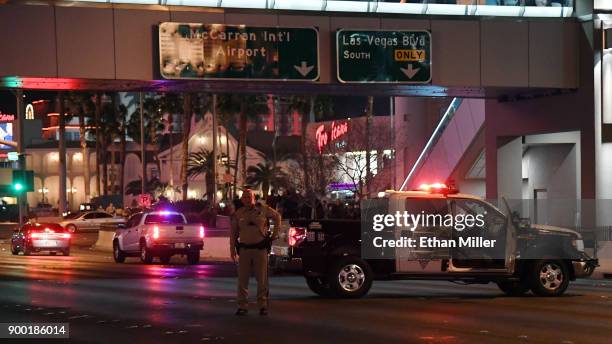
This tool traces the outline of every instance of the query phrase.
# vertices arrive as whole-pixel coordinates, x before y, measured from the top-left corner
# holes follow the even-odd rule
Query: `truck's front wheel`
[[[316,294],[323,297],[327,297],[331,296],[331,292],[330,287],[326,280],[324,278],[316,277],[305,277],[306,281],[307,284],[311,291],[312,291]]]
[[[329,279],[328,279],[331,290],[334,295],[345,298],[358,298],[364,296],[370,290],[372,283],[372,276],[373,274],[368,264],[364,261],[356,257],[344,257],[335,263],[330,272]]]
[[[559,296],[563,294],[569,285],[569,272],[567,266],[561,260],[549,259],[536,260],[529,270],[529,280],[531,289],[534,294],[541,296]]]
[[[117,240],[116,239],[113,243],[113,257],[115,262],[118,263],[124,263],[126,258],[124,253],[120,248],[119,244]]]

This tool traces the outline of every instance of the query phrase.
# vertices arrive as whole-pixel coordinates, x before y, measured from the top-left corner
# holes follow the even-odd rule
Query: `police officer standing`
[[[281,221],[280,214],[265,204],[256,204],[254,194],[251,189],[245,189],[241,198],[243,206],[233,214],[231,224],[230,251],[231,257],[235,261],[238,254],[238,284],[237,297],[238,309],[235,315],[246,315],[248,303],[248,281],[253,270],[257,281],[257,301],[260,315],[268,315],[268,256],[271,243],[277,236]],[[268,222],[269,218],[273,219],[274,227],[272,233],[268,233]]]

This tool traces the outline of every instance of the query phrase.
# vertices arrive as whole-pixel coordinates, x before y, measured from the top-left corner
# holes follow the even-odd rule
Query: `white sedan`
[[[71,214],[64,218],[60,225],[73,233],[77,231],[88,230],[99,230],[102,225],[115,225],[126,222],[125,218],[118,216],[114,216],[102,211],[92,211],[90,212]]]

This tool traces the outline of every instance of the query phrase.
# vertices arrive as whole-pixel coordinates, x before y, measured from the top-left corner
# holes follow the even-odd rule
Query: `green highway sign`
[[[423,30],[418,31],[364,30],[348,30],[342,29],[337,32],[336,40],[337,68],[337,77],[340,82],[347,83],[400,83],[425,84],[431,82],[431,33]]]
[[[166,79],[230,79],[300,81],[316,81],[319,77],[319,32],[314,28],[252,27],[241,25],[205,24],[165,22],[159,25],[160,75]]]

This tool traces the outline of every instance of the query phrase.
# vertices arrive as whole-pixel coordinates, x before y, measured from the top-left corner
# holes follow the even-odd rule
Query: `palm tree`
[[[119,117],[120,124],[118,133],[120,141],[120,151],[119,186],[120,194],[123,194],[125,183],[125,172],[126,146],[126,139],[127,131],[126,133],[127,121],[127,108],[124,104],[120,104],[117,110]]]
[[[170,145],[170,159],[169,164],[170,180],[170,184],[173,194],[173,200],[174,198],[174,173],[173,169],[174,165],[174,124],[174,115],[180,113],[182,109],[182,100],[180,94],[168,93],[163,93],[159,99],[160,105],[160,109],[162,113],[167,115],[167,119],[169,135]]]
[[[91,193],[90,186],[90,165],[89,154],[87,150],[86,133],[86,117],[91,117],[91,115],[95,110],[95,105],[92,99],[93,95],[87,92],[72,92],[66,95],[66,99],[71,115],[77,115],[79,119],[79,134],[81,151],[83,159],[84,190],[87,201],[89,201]]]
[[[160,148],[160,138],[164,131],[163,114],[161,110],[161,104],[160,97],[146,93],[143,103],[145,138],[145,142],[148,142],[156,148],[155,153],[155,160],[157,165],[158,173],[161,171],[161,163],[159,158]],[[127,133],[134,141],[139,142],[141,134],[140,129],[140,120],[139,109],[130,116],[127,127]],[[146,157],[140,157],[144,159]]]
[[[230,174],[231,170],[231,166],[229,162],[230,153],[229,146],[229,133],[230,129],[235,128],[235,124],[237,115],[240,111],[240,105],[235,95],[227,94],[218,95],[217,102],[217,112],[219,120],[225,129],[225,135],[226,139],[225,146],[226,150],[225,154],[227,158],[226,169],[226,174]],[[235,170],[235,175],[234,180],[237,178],[237,168],[238,156],[237,154],[234,166]],[[236,183],[234,182],[234,190],[230,192],[234,194],[236,193]]]
[[[213,197],[212,190],[213,192],[215,182],[213,172],[214,156],[212,151],[202,149],[197,152],[193,152],[189,154],[188,162],[187,175],[189,178],[193,178],[204,173],[205,179],[207,199],[211,200]]]
[[[277,188],[285,184],[286,174],[278,167],[274,166],[273,162],[267,159],[262,164],[261,162],[254,166],[249,166],[247,171],[248,175],[246,179],[246,183],[249,187],[256,188],[261,188],[264,199],[267,199],[270,188]]]
[[[94,117],[93,130],[95,130],[94,134],[96,139],[95,141],[96,161],[96,195],[99,196],[101,195],[100,165],[101,155],[101,145],[102,137],[100,129],[101,124],[101,120],[102,102],[101,104],[102,93],[98,92],[95,96],[94,109]]]
[[[108,164],[108,158],[107,149],[112,145],[119,134],[119,123],[117,120],[117,111],[115,107],[116,101],[115,102],[111,96],[111,102],[106,102],[102,105],[98,130],[100,131],[101,147],[102,177],[102,194],[106,196],[109,191]],[[114,162],[115,154],[114,150],[111,150],[111,163],[114,167]],[[114,184],[114,179],[111,179],[111,184],[110,186],[111,192],[114,192],[113,188]]]
[[[190,130],[192,118],[195,116],[196,121],[202,119],[204,114],[208,111],[211,111],[212,101],[211,96],[207,94],[191,94],[187,93],[183,97],[182,135],[183,135],[182,141],[181,170],[181,186],[183,200],[187,200],[188,186],[188,171],[189,149],[188,143],[190,136]]]
[[[247,169],[246,165],[247,155],[246,156],[247,123],[249,119],[256,119],[257,115],[268,112],[267,97],[260,95],[242,95],[239,97],[240,107],[239,129],[240,151],[240,166],[241,180],[246,184],[247,176]]]

